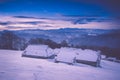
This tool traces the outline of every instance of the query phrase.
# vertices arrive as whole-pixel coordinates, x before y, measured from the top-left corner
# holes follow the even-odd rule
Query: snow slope
[[[0,80],[120,80],[120,75],[119,77],[120,71],[120,64],[118,63],[111,62],[107,61],[102,61],[102,68],[98,68],[90,66],[83,66],[82,64],[78,66],[74,65],[69,65],[62,63],[54,63],[48,60],[43,59],[39,59],[31,58],[21,57],[22,51],[3,50],[0,50]]]

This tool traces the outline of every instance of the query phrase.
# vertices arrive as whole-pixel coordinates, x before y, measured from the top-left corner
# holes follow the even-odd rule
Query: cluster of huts
[[[70,48],[64,47],[60,48],[52,49],[46,45],[29,45],[24,51],[22,54],[23,57],[28,57],[41,58],[46,59],[51,58],[49,59],[54,59],[54,62],[59,63],[57,62],[61,62],[69,64],[79,63],[88,64],[94,66],[100,66],[101,57],[100,52],[101,51],[95,51],[87,49],[83,50],[82,49]]]

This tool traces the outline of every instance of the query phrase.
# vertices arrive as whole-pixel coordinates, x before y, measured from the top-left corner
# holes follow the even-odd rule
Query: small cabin
[[[87,64],[98,67],[99,66],[100,66],[101,57],[100,52],[101,51],[95,51],[88,49],[83,50],[79,49],[78,51],[77,49],[76,56],[76,62],[79,63]]]
[[[62,48],[58,51],[60,52],[56,54],[58,55],[55,57],[55,62],[60,62],[69,64],[73,64],[75,61],[75,53],[73,49],[71,48],[64,48],[66,47]]]
[[[28,57],[41,58],[53,58],[54,54],[53,55],[53,50],[46,45],[29,45],[24,51],[22,55],[24,57]]]

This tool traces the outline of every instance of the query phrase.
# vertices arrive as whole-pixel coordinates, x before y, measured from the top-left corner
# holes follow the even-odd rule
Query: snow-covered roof
[[[77,53],[76,58],[77,60],[81,60],[92,61],[97,61],[97,59],[99,55],[100,52],[99,51],[95,51],[88,49],[82,50],[81,49],[77,50],[77,51],[76,55]]]
[[[48,48],[48,45],[28,45],[28,48],[27,46],[26,51],[30,51],[37,50],[43,50]]]
[[[56,52],[58,51],[60,53],[57,54],[57,58],[56,56],[57,61],[66,62],[72,63],[75,57],[76,57],[76,60],[80,60],[91,61],[96,62],[98,58],[100,51],[96,51],[88,49],[82,50],[83,49],[70,48],[64,47],[60,49],[55,50],[57,51]]]
[[[27,55],[30,56],[28,55],[35,56],[48,57],[52,55],[53,55],[53,50],[46,45],[29,45],[25,50],[23,54],[26,55]]]
[[[56,48],[55,50],[54,48],[54,54],[56,55],[60,52],[60,48]]]
[[[61,48],[59,53],[56,58],[57,60],[58,61],[70,63],[73,63],[73,61],[75,57],[75,53],[73,49],[74,48]]]

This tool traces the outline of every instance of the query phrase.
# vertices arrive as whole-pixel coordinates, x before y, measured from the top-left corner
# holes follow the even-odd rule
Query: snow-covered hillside
[[[120,75],[119,77],[120,71],[120,64],[118,63],[111,62],[107,61],[102,61],[102,68],[98,68],[86,65],[80,64],[73,65],[69,65],[62,63],[54,63],[50,60],[42,59],[29,58],[21,57],[22,51],[3,50],[2,50],[0,50],[0,80],[120,80]]]

